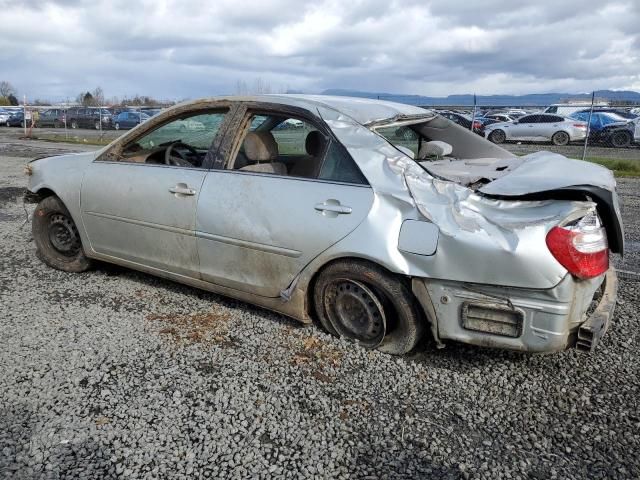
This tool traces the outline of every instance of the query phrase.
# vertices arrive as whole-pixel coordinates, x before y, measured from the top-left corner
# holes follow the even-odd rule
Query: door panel
[[[213,170],[207,174],[198,203],[196,223],[197,244],[202,278],[206,281],[265,296],[276,297],[312,259],[355,229],[368,213],[373,201],[373,193],[370,187],[365,187],[244,172]]]
[[[199,192],[207,171],[194,169],[113,162],[93,162],[89,168],[83,180],[81,195],[82,220],[92,247],[96,252],[136,262],[176,273],[195,277],[199,275],[196,241],[194,236],[196,208]],[[170,192],[176,187],[192,190],[186,194]]]

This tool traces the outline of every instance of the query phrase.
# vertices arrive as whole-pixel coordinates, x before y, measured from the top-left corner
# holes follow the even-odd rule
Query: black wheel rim
[[[61,214],[54,214],[49,217],[48,231],[48,235],[51,246],[58,252],[65,256],[74,257],[80,250],[81,244],[78,232],[72,220],[66,216]]]
[[[621,133],[618,133],[614,135],[612,144],[617,147],[622,146],[626,144],[627,138],[625,134]]]
[[[381,343],[386,333],[386,320],[384,308],[373,291],[361,282],[349,279],[338,279],[328,286],[325,296],[325,307],[329,318],[336,331],[342,336],[352,339],[366,347],[373,348]]]
[[[503,142],[505,138],[505,135],[502,131],[498,131],[493,134],[493,136],[494,140],[499,143],[501,143]]]
[[[560,145],[565,145],[567,142],[568,144],[568,135],[565,133],[558,133],[557,135],[556,142]]]

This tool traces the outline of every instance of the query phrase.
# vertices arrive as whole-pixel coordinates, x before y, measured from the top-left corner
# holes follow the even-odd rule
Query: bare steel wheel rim
[[[328,286],[325,297],[325,307],[329,318],[336,331],[341,335],[354,340],[366,347],[373,348],[381,343],[386,333],[386,320],[384,308],[372,290],[363,283],[349,279],[338,279]]]
[[[61,214],[54,214],[49,217],[48,232],[48,236],[52,247],[58,252],[66,256],[75,256],[80,250],[81,244],[78,232],[72,220],[66,216]]]

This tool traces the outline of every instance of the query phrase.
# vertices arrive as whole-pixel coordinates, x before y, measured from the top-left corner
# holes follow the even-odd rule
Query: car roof
[[[244,102],[258,102],[279,104],[303,108],[314,111],[319,107],[329,108],[348,116],[363,125],[399,116],[432,115],[431,111],[415,106],[374,99],[355,97],[319,95],[289,94],[275,94],[271,95],[235,96],[216,97],[186,102],[181,105],[196,104],[203,101],[209,101],[222,100]]]

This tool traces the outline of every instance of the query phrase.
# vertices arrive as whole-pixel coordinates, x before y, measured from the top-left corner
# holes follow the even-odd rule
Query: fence
[[[640,119],[631,117],[640,113],[638,107],[614,108],[592,98],[592,103],[567,103],[544,107],[533,105],[418,105],[424,108],[436,111],[464,127],[472,130],[518,155],[525,155],[543,150],[557,152],[569,157],[595,161],[619,172],[640,175]],[[116,129],[115,115],[121,111],[136,112],[139,116],[145,112],[152,114],[160,110],[158,106],[79,107],[78,106],[21,106],[26,118],[29,111],[36,117],[34,127],[27,130],[28,120],[24,122],[25,135],[50,139],[105,144],[123,133]],[[112,120],[86,122],[74,122],[67,113],[78,108],[99,112],[104,110],[104,116]],[[47,120],[47,112],[59,112],[58,122]],[[60,135],[54,127],[60,127]],[[89,119],[97,120],[96,116]]]

